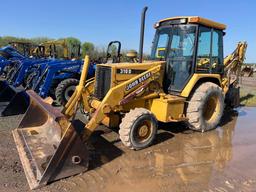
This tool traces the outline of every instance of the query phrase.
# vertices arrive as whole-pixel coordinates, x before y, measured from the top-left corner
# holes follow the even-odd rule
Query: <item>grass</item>
[[[253,87],[241,87],[240,90],[240,100],[242,105],[252,107],[256,107],[256,86],[255,88]]]

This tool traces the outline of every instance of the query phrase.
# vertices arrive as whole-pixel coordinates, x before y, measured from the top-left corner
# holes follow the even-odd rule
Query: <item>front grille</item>
[[[110,88],[111,82],[111,67],[102,66],[98,65],[96,71],[96,76],[95,74],[96,79],[95,84],[94,95],[97,99],[102,100],[105,96]]]

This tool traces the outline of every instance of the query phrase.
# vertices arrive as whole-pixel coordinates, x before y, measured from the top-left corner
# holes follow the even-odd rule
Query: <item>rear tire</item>
[[[216,127],[220,122],[224,109],[224,96],[222,92],[222,89],[217,85],[213,83],[209,82],[205,82],[198,86],[190,98],[188,104],[186,112],[186,114],[188,118],[189,128],[194,130],[203,132],[206,131],[216,128]]]
[[[157,121],[154,115],[149,110],[142,108],[135,108],[126,114],[121,123],[119,132],[120,138],[123,144],[128,147],[132,149],[139,150],[147,147],[151,145],[153,142],[157,133],[158,122]]]
[[[65,105],[68,101],[74,92],[76,87],[79,83],[79,80],[71,78],[69,79],[64,80],[60,83],[59,83],[56,89],[55,94],[57,103],[63,106],[65,106]]]

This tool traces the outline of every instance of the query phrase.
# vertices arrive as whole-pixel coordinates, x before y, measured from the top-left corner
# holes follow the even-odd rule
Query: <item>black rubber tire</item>
[[[209,82],[205,82],[198,86],[194,91],[188,102],[187,108],[186,111],[186,115],[188,118],[189,127],[190,129],[203,132],[216,128],[220,121],[223,114],[224,108],[225,107],[224,102],[224,96],[222,92],[222,89],[217,85],[213,83]],[[208,101],[213,98],[215,99],[212,106],[215,106],[215,108],[211,107],[210,106]],[[208,115],[204,115],[208,112],[210,113],[209,117],[205,117]]]
[[[149,110],[142,108],[136,108],[132,110],[129,111],[131,112],[126,113],[120,125],[120,129],[119,132],[120,138],[123,144],[131,149],[138,150],[145,148],[151,145],[153,142],[155,138],[157,133],[158,123],[153,113],[152,114]],[[150,129],[148,137],[142,142],[139,142],[138,139],[136,132],[141,125],[141,124],[146,121],[150,122]]]
[[[64,80],[59,83],[55,91],[56,102],[61,105],[64,106],[68,101],[72,94],[72,90],[75,91],[75,87],[79,84],[79,80],[73,78],[69,78]],[[70,91],[70,93],[66,92],[69,91]]]

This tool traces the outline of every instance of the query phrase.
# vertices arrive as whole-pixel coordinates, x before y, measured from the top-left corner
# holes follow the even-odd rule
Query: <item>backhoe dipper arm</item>
[[[227,56],[224,60],[224,74],[229,80],[229,85],[238,83],[241,70],[241,67],[245,59],[245,57],[247,46],[247,42],[239,42],[237,45],[237,46],[233,53]],[[231,75],[234,74],[235,76],[235,77],[231,82]]]

